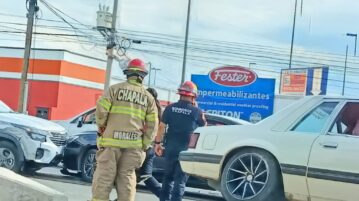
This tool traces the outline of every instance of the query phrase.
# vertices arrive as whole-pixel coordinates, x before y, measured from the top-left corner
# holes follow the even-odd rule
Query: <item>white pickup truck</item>
[[[45,166],[57,165],[62,159],[63,148],[66,142],[67,133],[63,127],[50,121],[28,115],[17,113],[12,110],[4,103],[0,99],[0,167],[5,167],[16,172],[23,170],[27,172],[31,173]]]

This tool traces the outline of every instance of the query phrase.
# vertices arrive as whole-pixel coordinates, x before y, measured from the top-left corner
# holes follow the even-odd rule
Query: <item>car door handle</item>
[[[336,149],[338,147],[338,143],[332,142],[323,142],[325,143],[320,143],[322,147],[323,146],[325,148],[329,148]]]

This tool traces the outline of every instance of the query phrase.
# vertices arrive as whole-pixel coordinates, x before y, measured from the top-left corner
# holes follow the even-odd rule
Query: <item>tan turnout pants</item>
[[[109,201],[109,195],[115,182],[118,197],[117,200],[120,201],[134,201],[136,192],[136,180],[135,169],[139,168],[142,164],[145,157],[145,153],[141,149],[129,148],[115,148],[108,147],[104,148],[101,148],[98,150],[96,155],[97,165],[93,178],[92,191],[92,201]]]

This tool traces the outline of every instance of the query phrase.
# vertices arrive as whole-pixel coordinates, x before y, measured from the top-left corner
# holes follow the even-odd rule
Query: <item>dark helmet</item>
[[[153,88],[148,88],[147,90],[156,100],[158,96],[158,95],[157,91]]]

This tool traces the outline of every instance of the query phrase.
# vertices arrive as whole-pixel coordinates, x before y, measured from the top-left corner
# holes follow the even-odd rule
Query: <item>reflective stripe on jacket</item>
[[[157,131],[158,124],[157,113],[157,109],[154,98],[152,96],[143,86],[135,81],[130,79],[129,81],[121,83],[111,86],[99,100],[98,99],[96,110],[96,122],[99,128],[104,126],[105,130],[102,136],[97,139],[98,145],[102,147],[138,148],[146,149],[150,146]]]

